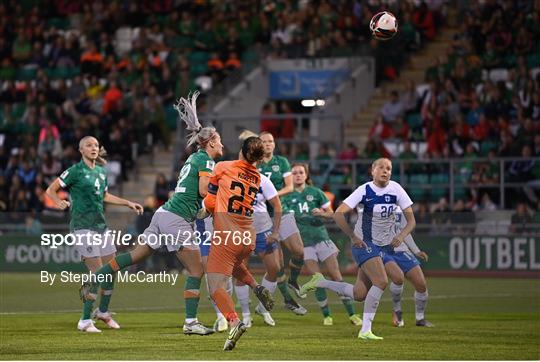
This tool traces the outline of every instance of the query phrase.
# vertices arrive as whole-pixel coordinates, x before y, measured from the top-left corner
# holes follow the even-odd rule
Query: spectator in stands
[[[511,216],[510,232],[514,234],[527,234],[529,231],[530,225],[528,225],[532,223],[532,217],[528,211],[526,203],[521,202],[516,205],[516,209],[515,213]]]
[[[44,156],[41,166],[41,172],[44,177],[44,181],[48,184],[50,184],[62,170],[62,166],[60,162],[55,158],[53,158],[51,153],[47,152]]]
[[[164,174],[162,173],[158,173],[157,177],[156,175],[156,180],[154,190],[154,198],[155,196],[156,207],[158,207],[164,204],[168,199],[168,197],[170,189],[169,184]]]
[[[450,227],[451,221],[451,211],[446,198],[442,197],[434,207],[433,212],[434,231],[442,234],[450,232],[453,229]]]
[[[401,96],[401,101],[403,105],[403,109],[406,115],[416,112],[419,108],[419,98],[418,94],[416,90],[416,86],[413,80],[407,82],[405,90]]]
[[[393,136],[393,130],[391,125],[384,121],[384,117],[382,115],[378,115],[368,135],[369,139],[380,140],[384,140],[389,138]]]
[[[417,223],[416,230],[420,232],[426,232],[430,230],[433,219],[431,214],[430,214],[428,206],[426,202],[420,202],[417,209],[415,213],[415,218]]]
[[[288,102],[281,102],[280,106],[281,110],[281,115],[286,116],[286,118],[280,120],[280,129],[279,138],[284,139],[293,139],[295,135],[296,131],[296,122],[295,118],[291,114],[293,113],[290,108]]]
[[[269,102],[264,104],[262,109],[261,114],[260,128],[261,132],[268,132],[272,134],[276,139],[280,133],[280,120],[269,118],[276,115],[276,111],[275,106],[273,102]]]
[[[523,159],[514,161],[511,162],[510,167],[508,171],[509,175],[509,182],[525,182],[529,181],[533,178],[532,171],[534,167],[535,161],[530,159],[532,156],[532,150],[530,145],[523,145],[521,156],[523,157]]]
[[[413,18],[413,22],[415,26],[419,31],[422,37],[423,41],[429,41],[434,39],[436,34],[436,30],[433,12],[428,8],[426,3],[423,0],[419,7],[414,11]]]
[[[453,233],[458,234],[466,234],[474,232],[475,222],[475,214],[466,205],[464,199],[458,199],[454,204],[452,211],[451,217],[451,221],[453,228]]]
[[[403,115],[404,111],[404,107],[402,103],[399,99],[399,95],[397,91],[393,90],[391,94],[390,100],[385,103],[381,108],[380,112],[383,117],[385,122],[391,123],[395,122],[397,118]]]
[[[339,154],[338,158],[341,160],[356,160],[358,157],[358,151],[356,146],[352,142],[348,142],[350,143],[347,143],[346,148]]]

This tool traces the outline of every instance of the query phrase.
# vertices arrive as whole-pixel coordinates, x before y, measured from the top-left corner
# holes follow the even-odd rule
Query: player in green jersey
[[[184,266],[188,274],[184,289],[184,295],[186,314],[183,330],[184,334],[197,334],[201,335],[212,334],[214,330],[206,327],[197,320],[197,314],[201,279],[204,273],[199,246],[199,242],[194,236],[193,224],[202,201],[208,191],[208,184],[214,165],[214,159],[223,156],[223,147],[220,136],[214,127],[201,127],[197,116],[196,101],[199,92],[195,92],[191,98],[181,98],[175,107],[191,133],[188,140],[188,146],[197,145],[198,151],[190,155],[180,171],[174,194],[164,205],[155,212],[149,226],[139,238],[137,247],[129,253],[120,255],[96,272],[96,276],[112,274],[119,270],[142,261],[148,257],[163,244],[167,246],[168,251],[175,252],[178,259]],[[81,290],[81,296],[86,299],[92,298],[98,286],[94,283],[85,285]]]
[[[333,212],[330,202],[322,190],[313,186],[309,177],[309,172],[307,164],[292,164],[292,174],[294,190],[283,198],[284,211],[294,215],[304,244],[304,258],[305,264],[310,274],[320,273],[319,262],[324,264],[331,280],[342,281],[342,277],[337,259],[338,249],[329,236],[323,219],[333,219]],[[322,288],[317,288],[315,295],[324,317],[323,325],[332,325],[333,321],[328,304],[326,290]],[[341,299],[349,316],[351,323],[355,325],[361,325],[361,318],[355,313],[352,299],[342,295]]]
[[[107,203],[126,206],[133,210],[140,215],[143,211],[142,206],[138,204],[113,195],[108,192],[106,170],[103,166],[107,162],[103,159],[104,149],[100,149],[97,139],[89,135],[80,140],[79,147],[82,157],[81,161],[63,172],[47,189],[47,194],[61,210],[70,209],[70,232],[75,238],[75,247],[89,271],[94,272],[114,258],[116,252],[116,248],[107,230],[103,204]],[[84,301],[82,316],[78,323],[78,329],[84,332],[96,333],[102,331],[95,327],[92,317],[106,323],[109,328],[117,329],[121,327],[113,320],[108,308],[112,294],[114,283],[114,279],[102,285],[99,308],[93,311],[93,301]],[[60,188],[69,189],[70,201],[63,200],[58,197],[57,193]]]
[[[294,299],[289,292],[288,287],[292,288],[298,297],[305,298],[305,296],[300,295],[297,279],[304,264],[303,243],[293,215],[283,213],[279,230],[281,245],[285,246],[291,254],[291,259],[289,263],[290,271],[290,276],[288,282],[285,274],[282,249],[278,249],[278,254],[280,258],[280,270],[278,274],[278,287],[284,298],[286,308],[299,315],[303,315],[307,312],[305,308],[298,304]],[[290,165],[288,161],[285,157],[274,155],[275,144],[273,134],[264,131],[260,136],[265,147],[265,155],[262,161],[258,165],[258,170],[270,179],[278,191],[278,196],[281,197],[293,191],[293,185]]]

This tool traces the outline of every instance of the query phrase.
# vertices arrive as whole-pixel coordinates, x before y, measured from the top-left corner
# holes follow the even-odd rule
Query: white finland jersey
[[[396,222],[395,213],[399,207],[403,210],[411,206],[413,203],[404,189],[397,183],[393,181],[389,181],[388,185],[383,188],[377,186],[371,181],[360,186],[348,197],[343,202],[351,208],[357,208],[359,216],[354,231],[359,238],[366,242],[371,242],[379,246],[389,245],[395,235],[395,224]]]
[[[268,200],[270,200],[277,196],[277,191],[275,187],[268,177],[261,173],[261,179],[259,191],[256,197],[256,200],[254,206],[253,223],[256,233],[264,232],[272,228],[273,223],[268,213],[266,202]]]

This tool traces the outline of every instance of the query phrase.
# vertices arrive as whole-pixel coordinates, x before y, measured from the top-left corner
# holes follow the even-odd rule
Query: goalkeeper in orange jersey
[[[260,175],[255,165],[264,155],[263,143],[259,137],[251,137],[244,140],[238,160],[221,162],[216,165],[208,187],[208,194],[204,200],[204,208],[214,215],[214,230],[210,252],[208,257],[207,276],[211,296],[221,312],[225,316],[231,327],[229,334],[224,346],[224,350],[230,350],[234,348],[238,340],[247,329],[235,311],[233,300],[226,290],[228,280],[233,276],[238,280],[250,286],[259,300],[268,311],[272,310],[274,302],[268,290],[257,283],[247,268],[244,262],[255,249],[256,232],[253,226],[253,207],[260,185]]]

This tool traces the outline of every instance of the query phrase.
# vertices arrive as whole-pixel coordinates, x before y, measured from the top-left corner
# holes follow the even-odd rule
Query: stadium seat
[[[17,72],[16,80],[26,81],[29,81],[36,78],[37,73],[37,69],[35,68],[19,68]]]
[[[202,63],[206,64],[209,60],[210,56],[208,52],[200,51],[196,51],[191,53],[188,57],[188,61],[192,64],[197,63],[197,64]]]
[[[345,179],[344,175],[338,174],[330,174],[329,177],[329,182],[333,185],[339,185],[344,183]]]
[[[438,200],[443,197],[447,197],[449,193],[449,187],[448,189],[449,181],[449,175],[445,173],[440,173],[438,174],[434,174],[430,176],[430,181],[433,187],[430,191],[430,200],[433,202],[439,201]],[[442,187],[434,187],[438,185]]]
[[[410,190],[410,195],[413,200],[419,200],[424,201],[427,194],[427,190],[417,187],[419,185],[425,185],[429,184],[429,177],[427,174],[423,174],[419,173],[420,174],[414,174],[410,176],[410,180],[408,189]]]

